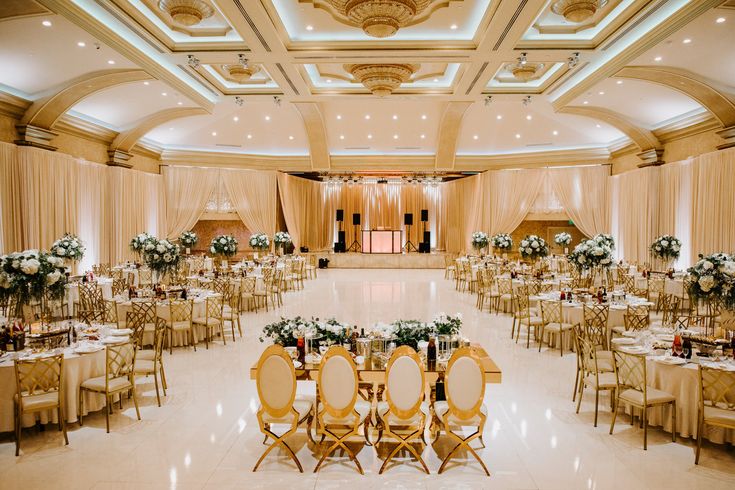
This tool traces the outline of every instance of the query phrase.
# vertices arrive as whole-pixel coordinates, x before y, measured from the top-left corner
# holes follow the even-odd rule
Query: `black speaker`
[[[426,209],[422,209],[421,212],[421,222],[428,222],[428,210]]]
[[[340,243],[344,244],[346,241],[346,232],[344,231],[338,231],[338,243]]]
[[[405,213],[404,216],[404,225],[408,226],[413,225],[413,214],[411,213]]]
[[[337,253],[345,253],[346,249],[346,245],[345,242],[335,242],[334,245],[334,252]]]
[[[425,243],[429,244],[430,242],[431,232],[429,231],[424,231],[423,234],[423,243]]]
[[[361,224],[361,217],[360,213],[353,213],[352,220],[354,225],[356,226]]]
[[[430,243],[426,242],[421,242],[420,244],[419,242],[418,252],[421,253],[430,253]]]
[[[339,222],[343,222],[344,220],[344,210],[342,209],[337,209],[336,212],[336,221]]]

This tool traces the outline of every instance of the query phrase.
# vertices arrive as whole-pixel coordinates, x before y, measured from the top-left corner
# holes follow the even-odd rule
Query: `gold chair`
[[[240,303],[241,307],[241,311],[246,311],[242,308],[247,308],[248,311],[254,307],[257,314],[257,304],[255,296],[255,290],[257,281],[255,277],[250,276],[242,278],[240,283],[241,297]]]
[[[193,329],[193,300],[180,300],[170,299],[168,303],[169,311],[167,326],[167,332],[169,351],[172,355],[173,339],[174,333],[182,332],[186,332],[189,346],[193,346],[196,353],[196,344]]]
[[[262,274],[263,290],[254,290],[254,295],[256,303],[256,313],[258,303],[262,300],[265,305],[266,312],[268,312],[268,301],[271,300],[271,301],[275,309],[275,304],[273,301],[273,282],[275,278],[273,268],[269,267],[262,267]]]
[[[224,335],[223,320],[223,304],[224,306],[222,295],[218,296],[210,296],[205,299],[205,317],[196,317],[192,319],[193,326],[204,326],[206,332],[205,339],[205,343],[207,350],[210,340],[212,340],[211,334],[213,330],[218,329],[222,338],[224,344],[226,345],[226,340]]]
[[[144,327],[144,333],[153,333],[155,327],[157,315],[157,306],[155,300],[136,300],[131,302],[131,311],[141,316]]]
[[[540,303],[541,317],[542,321],[539,339],[539,353],[544,341],[544,335],[546,334],[550,337],[546,344],[551,346],[551,337],[553,336],[558,343],[560,351],[560,356],[563,356],[563,350],[564,334],[573,330],[573,325],[563,321],[562,310],[562,302],[558,300],[543,300],[538,303]]]
[[[470,442],[479,437],[481,441],[487,416],[487,409],[483,402],[485,389],[484,372],[479,358],[472,348],[464,347],[456,350],[448,362],[445,378],[446,401],[438,401],[434,403],[434,412],[440,421],[445,433],[457,443],[447,454],[438,470],[439,474],[443,473],[448,463],[460,448],[464,448],[479,462],[487,476],[491,475],[475,449],[470,446]],[[476,431],[467,437],[463,437],[459,433],[454,431],[452,427],[477,427]],[[438,439],[441,429],[437,433]]]
[[[661,307],[661,301],[664,294],[665,288],[665,275],[658,273],[650,273],[648,281],[648,299],[652,301],[655,299],[656,312],[659,312]]]
[[[16,393],[13,398],[14,403],[16,451],[15,456],[19,455],[22,432],[22,419],[24,414],[57,409],[59,431],[63,432],[65,444],[69,444],[66,428],[66,421],[64,411],[63,380],[64,361],[63,354],[58,355],[31,360],[21,360],[15,359],[14,364],[16,383]]]
[[[242,338],[242,330],[240,320],[240,314],[241,308],[240,304],[241,298],[240,282],[234,282],[234,281],[229,284],[229,289],[224,301],[223,312],[223,322],[229,322],[231,326],[233,343],[236,340],[235,331],[236,326],[241,338]]]
[[[525,325],[527,333],[527,343],[526,347],[529,348],[530,345],[531,329],[533,329],[535,338],[539,336],[539,331],[542,327],[542,318],[533,314],[530,308],[530,302],[528,294],[524,291],[519,291],[516,297],[516,309],[513,315],[513,324],[518,323],[518,328],[516,334],[516,343],[518,342],[520,335],[521,327]]]
[[[364,400],[358,400],[359,382],[356,367],[350,353],[340,346],[332,346],[325,354],[321,361],[318,377],[320,411],[317,414],[317,430],[323,437],[327,436],[334,441],[323,454],[313,471],[316,473],[328,456],[341,447],[356,465],[360,474],[365,474],[355,454],[346,444],[349,438],[359,434],[359,427],[366,423],[371,411],[371,404]]]
[[[514,299],[512,283],[512,279],[508,278],[501,278],[497,278],[498,294],[499,295],[496,299],[496,311],[499,312],[500,310],[500,303],[503,302],[503,312],[507,311],[507,305],[510,304],[511,306],[511,314],[513,311],[513,301]],[[513,338],[513,334],[512,332],[511,338]]]
[[[644,433],[644,450],[647,450],[648,409],[655,406],[671,404],[672,432],[672,441],[676,442],[677,425],[676,420],[676,398],[670,393],[648,386],[647,380],[646,355],[630,354],[617,350],[613,352],[614,360],[615,375],[617,386],[610,429],[610,433],[612,436],[620,402],[641,410]]]
[[[585,332],[585,336],[595,347],[598,350],[609,352],[610,348],[608,329],[609,306],[596,304],[590,305],[585,304],[583,307],[583,324]],[[608,359],[612,356],[608,354]]]
[[[421,464],[426,473],[430,472],[420,453],[411,445],[411,441],[418,438],[423,439],[423,435],[430,412],[428,404],[424,402],[425,375],[423,365],[417,353],[409,346],[401,346],[394,351],[386,368],[385,397],[386,401],[382,401],[377,404],[376,413],[379,429],[378,443],[383,433],[398,440],[398,444],[384,461],[378,473],[383,473],[391,459],[403,448],[407,449]]]
[[[137,355],[135,362],[135,375],[139,375],[148,376],[152,374],[154,377],[154,381],[158,406],[160,407],[161,403],[159,389],[159,376],[164,396],[166,396],[167,385],[163,363],[162,352],[164,339],[166,335],[167,325],[165,320],[161,318],[157,318],[154,332],[153,351],[143,351]],[[148,352],[152,353],[151,358],[140,356],[144,352]]]
[[[310,279],[314,279],[317,277],[318,261],[317,256],[312,254],[308,256],[308,263],[305,264],[305,270],[306,278]]]
[[[637,331],[645,329],[650,325],[650,312],[647,305],[628,305],[624,317],[624,326],[616,326],[611,329],[611,333],[621,335],[627,331]]]
[[[127,392],[132,394],[138,420],[141,419],[136,395],[134,366],[135,368],[136,349],[135,344],[131,341],[116,345],[108,345],[106,349],[106,364],[105,375],[88,379],[81,384],[79,390],[79,404],[80,410],[79,417],[80,425],[83,425],[83,415],[84,411],[83,404],[84,400],[83,391],[89,391],[105,395],[106,401],[105,409],[107,434],[109,432],[109,416],[114,406],[112,399],[115,395],[119,396],[120,409],[122,406],[122,394]]]
[[[597,351],[592,343],[581,335],[577,335],[576,341],[578,349],[580,353],[581,369],[581,374],[579,384],[579,390],[577,402],[576,413],[579,413],[585,386],[595,390],[595,406],[594,427],[597,427],[599,406],[599,395],[601,391],[610,391],[613,398],[617,387],[615,374],[612,372],[600,370]]]
[[[267,439],[272,437],[273,443],[263,452],[253,469],[254,473],[267,455],[276,447],[283,446],[302,474],[303,468],[296,455],[284,439],[295,433],[300,425],[305,421],[307,422],[307,434],[312,443],[311,426],[313,419],[313,399],[302,397],[296,395],[296,376],[292,360],[282,346],[275,344],[265,349],[258,362],[256,378],[256,382],[260,404],[257,414],[260,429]],[[271,430],[272,425],[290,425],[288,430],[279,436]]]
[[[445,270],[445,279],[454,279],[456,271],[455,258],[450,254],[444,254]]]
[[[124,293],[128,288],[128,283],[126,279],[120,278],[114,278],[112,285],[112,291],[113,297]]]
[[[699,387],[700,391],[698,413],[697,446],[695,464],[699,463],[703,433],[707,425],[710,425],[727,429],[735,430],[735,372],[710,367],[699,364]]]
[[[152,271],[146,268],[138,269],[138,282],[139,287],[144,287],[152,285],[153,280],[152,279]]]

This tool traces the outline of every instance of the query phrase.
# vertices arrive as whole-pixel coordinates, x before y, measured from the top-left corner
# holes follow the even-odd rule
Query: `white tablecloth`
[[[113,296],[112,291],[112,284],[113,282],[111,278],[97,277],[97,282],[102,292],[103,298],[107,300],[112,299]],[[66,298],[69,305],[72,305],[79,301],[79,286],[77,282],[66,285]]]
[[[666,294],[675,296],[684,299],[688,297],[686,292],[684,289],[684,277],[675,277],[671,279],[666,276],[664,284],[664,290]],[[641,275],[636,275],[635,279],[636,283],[636,288],[641,289],[646,289],[648,286],[647,278],[645,278]]]
[[[66,349],[64,363],[63,394],[64,399],[65,415],[69,423],[76,422],[79,416],[78,397],[79,386],[86,380],[95,377],[105,375],[105,349],[94,353],[80,355],[74,354],[70,349]],[[13,398],[16,392],[16,386],[14,366],[12,361],[0,362],[0,432],[14,431],[14,409]],[[96,411],[104,408],[105,403],[104,396],[85,392],[84,405],[85,411],[84,415],[91,411]],[[56,410],[45,412],[39,412],[42,423],[53,422],[58,422]],[[28,427],[35,424],[34,415],[30,414],[23,417],[23,426]]]

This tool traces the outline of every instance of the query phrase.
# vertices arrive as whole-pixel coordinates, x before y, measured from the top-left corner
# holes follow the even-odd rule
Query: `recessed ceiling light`
[[[272,120],[271,119],[271,117],[267,115],[266,117],[265,115],[265,120],[268,121]]]
[[[555,129],[552,133],[554,136],[558,135],[558,131],[556,130]]]
[[[147,86],[150,85],[150,82],[146,81],[142,83]]]
[[[589,102],[585,100],[584,102],[583,100],[583,104],[586,105],[589,103]]]
[[[79,41],[78,43],[77,41],[77,46],[80,47],[85,47],[86,45],[87,44],[83,41]]]
[[[618,80],[617,82],[616,80],[616,84],[620,85],[624,83],[623,82],[622,80]]]
[[[367,120],[371,119],[370,118],[370,115],[368,114],[367,114],[363,117]]]
[[[392,117],[393,120],[397,120],[398,118],[398,116],[394,114]]]
[[[479,136],[477,135],[473,135],[473,139],[475,140],[478,140],[479,138]]]
[[[342,116],[341,115],[337,115],[336,118],[336,119],[341,120],[342,118]]]
[[[326,79],[327,84],[328,83],[332,83],[332,80],[330,79]]]
[[[339,138],[340,140],[344,140],[344,135],[340,135]]]
[[[167,128],[170,130],[168,131],[172,131],[175,129],[172,127]]]
[[[450,27],[450,29],[455,30],[459,27],[455,24],[452,24]]]
[[[315,28],[311,25],[307,25],[306,28],[307,31],[311,31]]]
[[[503,116],[499,114],[496,117],[497,120],[502,120]]]
[[[422,120],[426,120],[427,118],[427,117],[425,114],[421,116],[421,118]]]
[[[295,138],[291,135],[289,135],[289,140],[293,140]]]
[[[183,105],[183,102],[179,101],[178,100],[177,105],[181,106],[179,105]]]
[[[252,139],[252,134],[248,134],[247,137],[247,139]]]
[[[234,122],[238,122],[239,121],[239,117],[238,116],[234,116],[233,119]]]
[[[367,137],[368,139],[372,139],[372,134],[368,134]]]
[[[439,79],[438,78],[434,78],[433,81],[434,83],[435,81],[435,83],[439,81]]]
[[[217,136],[217,132],[212,132],[211,135],[213,136]]]
[[[716,23],[724,23],[726,20],[726,18],[724,17],[720,17],[716,19]]]
[[[46,27],[50,27],[52,25],[51,21],[47,20],[43,20],[45,21],[42,21],[42,25]]]
[[[425,134],[421,134],[420,137],[421,139],[425,139]]]
[[[600,124],[596,124],[597,129],[598,128],[601,128],[601,125]]]
[[[520,139],[521,138],[521,134],[517,133],[516,132],[515,137],[516,139]]]
[[[115,63],[115,61],[113,60],[109,60],[106,62],[110,65],[114,65]]]
[[[397,140],[399,136],[397,135],[399,134],[395,134],[392,136],[394,137],[392,138]]]
[[[162,92],[161,95],[163,96],[167,96],[167,92]]]
[[[660,56],[656,56],[654,59],[654,61],[658,62],[662,60],[662,57]]]
[[[689,44],[693,41],[689,38],[685,38],[682,42],[684,43],[682,44]]]
[[[605,92],[604,91],[600,91],[599,90],[598,95],[605,95]]]
[[[530,115],[526,115],[526,119],[528,120],[532,120],[532,116],[529,114]]]

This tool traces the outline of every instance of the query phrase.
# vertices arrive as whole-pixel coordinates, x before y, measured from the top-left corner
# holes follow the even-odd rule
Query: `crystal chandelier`
[[[382,97],[389,95],[403,83],[407,82],[418,69],[420,65],[406,64],[355,64],[351,65],[345,65],[345,70],[352,74],[353,77],[361,83],[375,95]]]
[[[606,2],[606,0],[555,0],[552,4],[551,8],[553,12],[564,17],[568,21],[574,23],[580,23],[586,21],[596,13]]]

